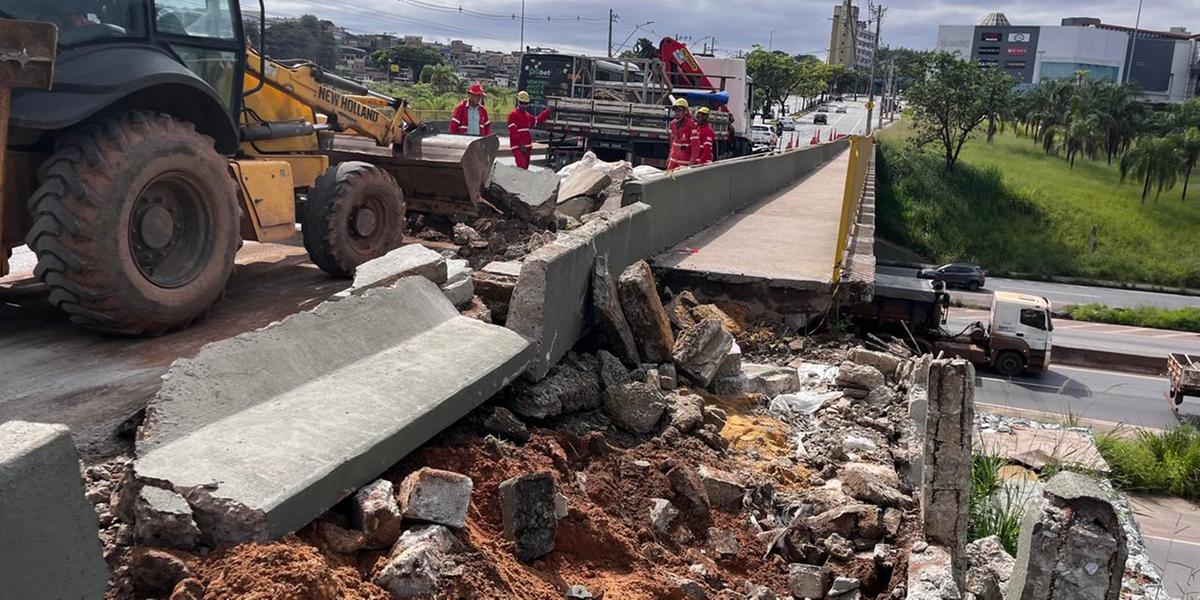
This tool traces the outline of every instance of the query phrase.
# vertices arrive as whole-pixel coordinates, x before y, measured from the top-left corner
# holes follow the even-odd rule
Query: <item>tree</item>
[[[659,50],[649,38],[639,37],[631,49],[623,51],[618,55],[622,58],[633,59],[650,59],[659,57]]]
[[[320,20],[312,15],[303,15],[300,19],[283,21],[270,25],[266,31],[266,53],[272,57],[280,60],[303,59],[311,61],[326,69],[332,69],[336,66],[337,58],[336,41],[333,34],[336,25],[326,20]]]
[[[1181,197],[1181,201],[1185,200],[1191,173],[1200,159],[1200,127],[1189,127],[1184,133],[1180,134],[1176,143],[1180,157],[1182,171],[1184,182]]]
[[[988,124],[986,131],[986,141],[991,144],[997,129],[997,123],[1003,121],[1005,115],[1011,110],[1014,103],[1016,79],[997,69],[987,69],[983,71],[979,87],[981,107],[985,114]]]
[[[768,51],[756,45],[746,58],[747,73],[755,83],[755,106],[762,106],[765,113],[770,106],[779,104],[781,113],[786,111],[786,98],[801,78],[800,66],[792,57],[781,51]]]
[[[915,141],[918,145],[939,144],[943,154],[944,166],[947,171],[954,170],[962,147],[980,124],[998,111],[999,104],[1010,94],[1013,81],[1009,78],[1006,89],[1005,75],[997,70],[981,69],[977,63],[964,61],[951,53],[938,52],[921,58],[924,76],[909,88],[907,97],[914,110]]]
[[[456,90],[458,86],[459,80],[452,68],[447,65],[439,64],[428,64],[420,71],[419,82],[429,84],[436,93],[440,94]]]
[[[1157,199],[1163,189],[1173,187],[1176,183],[1179,170],[1179,158],[1171,139],[1147,136],[1139,139],[1124,155],[1120,162],[1120,174],[1122,181],[1129,175],[1144,181],[1141,200],[1143,204],[1153,183],[1157,188],[1155,199]]]
[[[386,67],[392,64],[396,64],[403,68],[407,68],[415,75],[422,73],[427,65],[442,65],[444,61],[441,53],[431,48],[420,47],[394,46],[373,52],[368,58],[371,65],[379,67]]]

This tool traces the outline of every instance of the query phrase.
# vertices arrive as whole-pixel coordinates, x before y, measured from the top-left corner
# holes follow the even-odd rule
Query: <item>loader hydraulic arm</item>
[[[374,140],[378,145],[400,147],[409,131],[417,129],[421,124],[409,110],[407,102],[373,92],[358,83],[326,72],[319,66],[307,61],[290,66],[268,58],[264,59],[254,48],[248,48],[247,73],[249,77],[257,79],[287,95],[296,101],[327,117],[330,128],[336,131],[351,131]],[[312,134],[310,129],[306,131],[297,131],[294,135]]]

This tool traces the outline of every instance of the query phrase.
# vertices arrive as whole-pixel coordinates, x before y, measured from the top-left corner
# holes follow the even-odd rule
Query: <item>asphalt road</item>
[[[1168,385],[1165,379],[1150,376],[1120,373],[1054,365],[1048,372],[1038,375],[1025,375],[1009,378],[985,369],[979,369],[976,378],[976,403],[980,405],[993,405],[1025,410],[1037,411],[1065,417],[1068,413],[1083,418],[1155,428],[1166,428],[1178,422],[1164,395]],[[1182,407],[1181,416],[1200,418],[1200,399],[1188,397]]]
[[[813,117],[817,112],[811,112],[797,119],[794,131],[783,131],[779,141],[779,148],[785,148],[791,138],[799,145],[808,145],[815,132],[820,132],[822,141],[827,141],[830,134],[834,131],[840,134],[865,134],[866,118],[865,100],[853,101],[848,99],[841,103],[831,102],[830,109],[827,113],[828,123],[823,125],[817,125],[813,123]],[[836,113],[834,107],[838,104],[845,104],[847,108],[847,113]],[[797,106],[801,104],[797,101],[788,103],[793,106]]]
[[[991,291],[1007,291],[1025,293],[1045,297],[1056,307],[1074,304],[1098,303],[1116,307],[1155,306],[1165,308],[1179,308],[1191,306],[1200,306],[1200,297],[1177,294],[1099,287],[988,277],[987,286],[982,292],[976,293],[955,289],[950,290],[952,300],[979,305],[989,305]],[[877,267],[877,272],[902,276],[916,276],[917,269],[881,265]]]
[[[1171,352],[1183,352],[1191,354],[1200,354],[1200,334],[1173,331],[1054,319],[1053,344],[1065,346],[1147,356],[1164,357]],[[988,311],[952,307],[944,329],[954,335],[974,321],[988,321]]]

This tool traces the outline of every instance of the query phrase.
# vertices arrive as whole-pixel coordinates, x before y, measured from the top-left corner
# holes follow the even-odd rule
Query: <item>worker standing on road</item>
[[[519,91],[517,95],[517,105],[509,114],[507,120],[510,147],[516,164],[520,169],[529,169],[532,151],[532,143],[531,128],[545,121],[552,114],[552,110],[548,107],[535,116],[529,112],[530,95],[525,91]]]
[[[449,128],[450,133],[484,136],[491,134],[491,127],[487,111],[483,104],[483,100],[486,95],[481,85],[477,82],[472,83],[468,91],[468,98],[459,103],[454,109]]]
[[[713,162],[715,134],[709,119],[710,108],[701,106],[696,113],[696,143],[692,149],[692,164],[701,165]]]
[[[673,105],[674,117],[670,123],[670,145],[667,169],[671,170],[692,164],[693,154],[693,148],[697,142],[697,135],[695,122],[691,117],[686,98],[678,98]]]

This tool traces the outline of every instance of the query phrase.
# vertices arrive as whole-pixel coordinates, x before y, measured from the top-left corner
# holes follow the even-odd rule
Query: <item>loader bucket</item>
[[[487,206],[482,194],[499,149],[499,141],[496,135],[481,137],[430,132],[412,132],[405,141],[402,151],[393,153],[390,149],[378,147],[365,137],[336,135],[330,155],[332,162],[363,161],[383,167],[396,179],[404,193],[407,210],[449,215],[477,216],[481,205]]]

